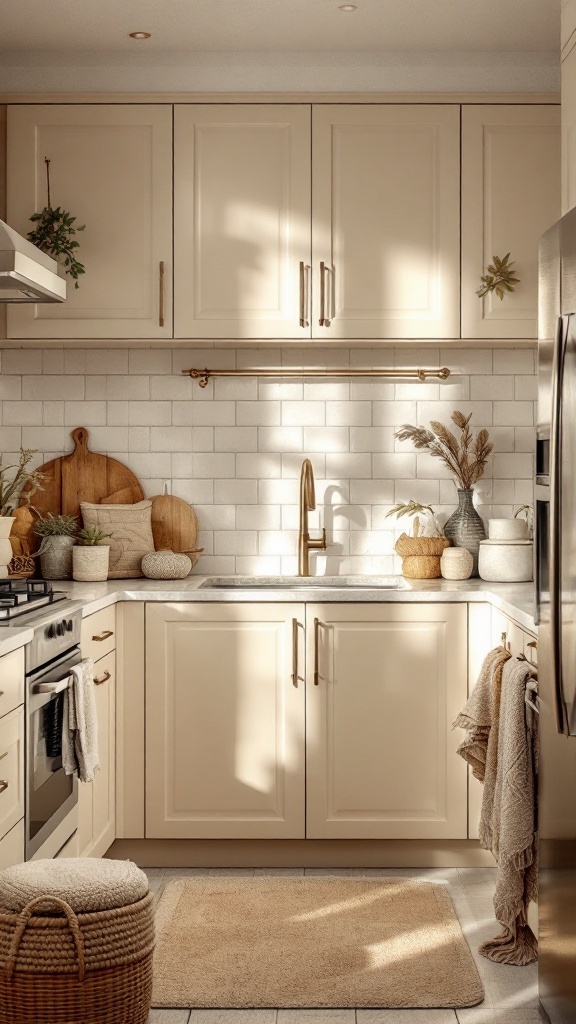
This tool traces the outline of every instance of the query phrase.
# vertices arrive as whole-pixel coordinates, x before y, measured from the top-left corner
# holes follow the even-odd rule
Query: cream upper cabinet
[[[304,837],[304,607],[297,604],[148,604],[146,626],[146,838],[298,838]]]
[[[537,338],[538,238],[560,215],[560,108],[552,105],[469,105],[462,108],[462,338]],[[492,293],[481,299],[475,294],[494,256],[503,258],[509,251],[520,283],[501,300]]]
[[[465,762],[455,754],[460,739],[451,725],[466,700],[467,675],[466,606],[443,604],[327,604],[307,606],[307,663],[310,668],[307,689],[307,837],[312,838],[422,839],[459,839],[467,836],[467,772]]]
[[[12,105],[8,113],[8,223],[24,235],[32,228],[28,218],[47,204],[45,157],[50,160],[51,204],[71,212],[86,228],[79,236],[78,258],[87,268],[76,290],[69,276],[65,303],[11,305],[8,310],[8,334],[9,338],[82,339],[172,338],[172,110],[170,105]]]
[[[566,213],[576,205],[576,31],[562,63],[561,72],[562,101],[561,106],[562,134],[562,156],[561,160],[562,172],[562,213]]]
[[[455,105],[363,105],[339,104],[313,107],[313,262],[314,284],[312,322],[313,337],[329,339],[452,338],[459,337],[459,107]]]
[[[175,108],[174,200],[175,338],[305,338],[310,336],[308,307],[310,292],[310,105],[237,105],[182,105]]]

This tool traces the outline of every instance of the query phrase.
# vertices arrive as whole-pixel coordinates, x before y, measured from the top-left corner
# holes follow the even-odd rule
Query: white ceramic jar
[[[529,540],[496,541],[488,539],[480,543],[478,569],[480,578],[492,582],[527,582],[533,579],[533,542]]]
[[[528,539],[528,524],[525,519],[511,518],[488,519],[488,539],[496,541],[523,540]]]
[[[473,568],[473,557],[470,551],[466,548],[452,547],[447,547],[443,552],[440,561],[440,569],[443,578],[450,580],[464,580],[470,578]]]

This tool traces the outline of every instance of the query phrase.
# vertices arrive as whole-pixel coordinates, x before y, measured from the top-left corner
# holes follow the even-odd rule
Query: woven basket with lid
[[[52,1024],[56,1021],[69,1024],[146,1024],[151,1000],[154,933],[151,895],[145,874],[129,862],[101,861],[94,859],[40,861],[0,871],[0,1024]]]

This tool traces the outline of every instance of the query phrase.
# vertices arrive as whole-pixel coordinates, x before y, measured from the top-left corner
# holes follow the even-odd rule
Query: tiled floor
[[[461,1010],[370,1010],[366,1009],[298,1010],[201,1010],[197,1009],[151,1010],[148,1024],[540,1024],[537,995],[537,970],[535,965],[521,968],[494,964],[477,954],[477,947],[483,940],[496,934],[499,928],[493,917],[492,899],[495,870],[485,869],[355,869],[347,871],[309,869],[147,869],[151,888],[158,893],[169,878],[203,874],[217,875],[303,874],[358,875],[382,877],[399,876],[418,878],[438,882],[446,887],[451,896],[465,935],[473,952],[486,993],[484,1002],[478,1007]]]

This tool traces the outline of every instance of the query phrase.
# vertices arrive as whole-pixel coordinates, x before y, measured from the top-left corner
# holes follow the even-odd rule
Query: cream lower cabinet
[[[147,605],[146,640],[146,838],[300,838],[304,836],[304,716],[303,639],[304,607],[296,604],[151,604]],[[300,652],[302,675],[295,679],[298,657],[295,644]]]
[[[466,764],[455,755],[456,739],[450,727],[466,696],[466,607],[445,605],[405,605],[191,604],[148,604],[146,638],[146,838],[466,838],[467,790]]]
[[[98,729],[98,743],[100,767],[91,783],[79,782],[78,825],[78,852],[80,856],[102,857],[116,838],[116,655],[113,649],[94,661],[94,683]],[[98,644],[115,646],[115,607],[110,607],[86,618],[82,624],[82,649],[84,654],[94,655]]]
[[[436,604],[328,604],[307,606],[307,657],[309,668],[307,687],[307,834],[308,838],[459,839],[467,836],[467,772],[465,763],[455,753],[458,741],[451,725],[466,699],[466,605]]]
[[[24,647],[0,657],[0,866],[0,870],[24,859],[24,841],[25,733],[24,710]]]

